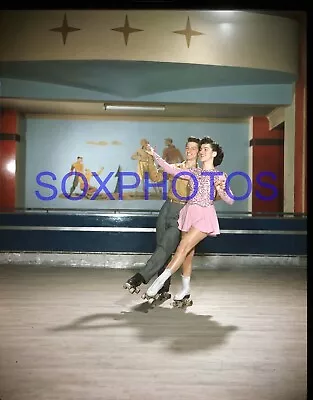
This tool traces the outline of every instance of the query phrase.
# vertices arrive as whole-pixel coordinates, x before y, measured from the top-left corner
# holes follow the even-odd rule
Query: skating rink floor
[[[124,290],[121,286],[135,271],[126,270],[7,265],[0,267],[0,400],[7,400],[210,400],[306,400],[307,376],[307,293],[305,268],[259,267],[211,270],[195,270],[191,282],[194,305],[185,311],[172,308],[170,300],[151,310],[140,296]],[[171,293],[175,293],[180,288],[180,277],[178,271],[174,277]]]

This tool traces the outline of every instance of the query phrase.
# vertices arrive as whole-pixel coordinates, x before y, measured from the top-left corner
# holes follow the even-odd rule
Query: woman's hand
[[[146,153],[147,153],[152,156],[154,155],[154,150],[150,144],[147,144],[144,149]]]

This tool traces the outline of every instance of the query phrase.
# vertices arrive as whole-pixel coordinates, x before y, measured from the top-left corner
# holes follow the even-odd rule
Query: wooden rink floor
[[[259,267],[212,270],[195,270],[191,282],[193,305],[186,310],[172,309],[170,300],[151,310],[140,296],[124,290],[121,285],[135,272],[128,270],[2,265],[0,269],[0,400],[164,400],[306,400],[307,376],[307,288],[305,268]],[[171,293],[176,293],[180,287],[180,277],[178,272],[174,275]]]

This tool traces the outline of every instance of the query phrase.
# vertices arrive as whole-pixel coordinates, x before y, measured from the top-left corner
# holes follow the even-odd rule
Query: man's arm
[[[163,181],[163,170],[161,169],[157,169],[156,165],[155,165],[153,156],[149,155],[148,158],[148,170],[149,178],[154,182],[159,182]]]
[[[140,157],[138,153],[139,152],[135,152],[131,157],[132,160],[138,160]]]

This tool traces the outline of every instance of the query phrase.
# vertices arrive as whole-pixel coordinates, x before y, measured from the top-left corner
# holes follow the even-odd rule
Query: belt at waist
[[[172,203],[180,204],[185,205],[186,203],[187,202],[181,201],[177,200],[179,199],[174,199],[168,198],[168,201]]]

